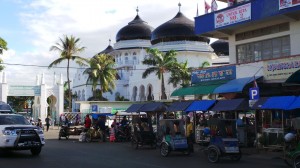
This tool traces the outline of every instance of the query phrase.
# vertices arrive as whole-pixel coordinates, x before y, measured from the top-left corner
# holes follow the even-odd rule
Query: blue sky
[[[178,5],[179,1],[169,0],[68,0],[0,0],[0,14],[1,18],[0,27],[0,36],[7,41],[9,50],[4,53],[1,57],[5,63],[9,63],[37,65],[44,65],[48,66],[52,61],[58,58],[58,54],[49,51],[49,48],[58,41],[58,39],[64,35],[73,35],[81,39],[81,45],[86,47],[85,52],[81,53],[81,56],[88,58],[101,51],[107,47],[110,38],[112,41],[112,46],[115,42],[115,36],[120,29],[128,24],[136,15],[136,7],[139,6],[139,16],[150,25],[155,28],[174,17],[178,11]],[[31,85],[35,83],[36,75],[45,74],[50,82],[54,73],[58,74],[63,73],[66,81],[65,70],[59,69],[52,69],[32,67],[27,67],[7,65],[5,71],[8,83],[20,83],[20,81],[26,84]],[[197,4],[198,2],[199,12],[200,15],[204,14],[204,0],[186,0],[181,2],[181,11],[184,15],[193,20],[196,14]],[[226,4],[218,2],[219,8],[224,8]],[[71,78],[73,76],[76,70],[71,70]],[[63,62],[60,66],[67,66]],[[212,0],[206,0],[209,4]]]

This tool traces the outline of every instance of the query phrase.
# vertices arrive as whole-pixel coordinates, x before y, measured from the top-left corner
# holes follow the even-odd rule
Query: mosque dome
[[[151,33],[153,29],[152,27],[148,25],[148,23],[142,20],[138,14],[137,14],[135,18],[124,27],[119,30],[116,36],[116,42],[123,40],[130,40],[139,39],[150,40],[151,38]],[[138,8],[137,11],[138,13]]]
[[[97,54],[97,55],[102,54],[108,54],[112,52],[113,50],[114,52],[114,48],[111,46],[110,42],[111,44],[111,40],[109,38],[109,45],[102,51]],[[96,56],[96,55],[95,54],[95,56]]]
[[[99,54],[108,54],[113,51],[114,51],[113,47],[110,45],[108,45],[107,48],[100,52]]]
[[[195,28],[194,21],[193,21],[189,19],[185,16],[179,11],[175,17],[156,28],[152,33],[151,37],[151,41],[152,45],[162,42],[177,41],[181,41],[185,40],[190,41],[201,41],[209,43],[209,39],[205,37],[201,37],[196,35],[194,31]],[[179,7],[181,6],[179,3]]]
[[[227,41],[223,40],[218,40],[216,41],[211,44],[210,44],[212,48],[213,48],[215,53],[218,55],[229,55],[229,43]]]

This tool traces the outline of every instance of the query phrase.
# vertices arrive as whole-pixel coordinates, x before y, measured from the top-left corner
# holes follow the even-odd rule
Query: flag
[[[211,8],[209,4],[205,1],[204,0],[205,4],[205,14],[207,14],[209,9]]]
[[[217,11],[218,10],[218,6],[216,0],[212,0],[211,5],[211,11]]]
[[[199,15],[198,12],[198,4],[197,2],[197,6],[196,17],[200,16]]]
[[[253,88],[257,88],[258,86],[254,75],[253,86]]]

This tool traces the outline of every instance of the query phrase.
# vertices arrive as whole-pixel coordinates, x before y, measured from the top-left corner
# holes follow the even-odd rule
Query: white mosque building
[[[209,62],[212,66],[228,64],[229,62],[228,55],[228,42],[216,41],[215,45],[223,51],[215,52],[209,43],[210,39],[203,37],[197,36],[194,31],[195,26],[194,22],[186,17],[180,10],[180,3],[179,6],[179,10],[175,17],[154,29],[146,22],[140,18],[137,8],[137,14],[135,18],[117,32],[116,38],[116,42],[113,47],[109,44],[107,48],[99,53],[105,53],[114,56],[119,78],[116,82],[116,88],[111,95],[111,93],[106,93],[102,95],[110,101],[115,101],[117,96],[122,96],[131,101],[160,100],[161,92],[161,82],[155,74],[151,74],[147,78],[143,79],[142,74],[148,67],[148,65],[143,65],[142,62],[148,55],[146,52],[146,48],[155,48],[163,52],[171,50],[175,50],[177,53],[177,58],[178,62],[183,62],[187,61],[189,67],[200,67],[204,61]],[[86,85],[87,76],[83,74],[83,68],[77,71],[73,80],[73,93],[77,94],[77,101],[85,101],[92,96],[92,89],[90,85]],[[165,74],[165,80],[166,92],[168,99],[171,99],[170,95],[175,89],[172,84],[168,84],[168,74]],[[226,51],[223,52],[225,46]]]

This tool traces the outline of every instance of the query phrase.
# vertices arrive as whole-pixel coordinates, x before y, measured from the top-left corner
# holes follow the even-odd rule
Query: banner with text
[[[218,67],[201,70],[197,70],[192,72],[192,80],[191,78],[192,84],[196,84],[204,82],[216,81],[223,80],[231,80],[236,78],[236,66],[226,66],[222,67]]]
[[[235,8],[220,12],[214,14],[214,20],[215,28],[217,28],[229,25],[240,22],[248,20],[251,20],[251,3],[247,3],[249,4],[242,5]]]
[[[300,57],[292,57],[290,58],[286,58],[274,60],[266,61],[264,61],[264,76],[266,80],[277,80],[286,79],[293,73],[299,69],[300,69]]]
[[[17,86],[9,85],[8,90],[8,96],[40,96],[41,94],[41,90],[40,86]]]
[[[279,0],[279,9],[281,10],[282,9],[289,8],[295,6],[300,5],[300,0]]]

